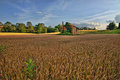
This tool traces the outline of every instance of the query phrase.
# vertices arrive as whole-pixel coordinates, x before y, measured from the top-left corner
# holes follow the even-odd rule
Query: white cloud
[[[78,27],[90,27],[90,28],[94,28],[95,27],[96,29],[98,29],[98,30],[103,30],[106,29],[106,26],[107,24],[106,23],[98,23],[98,22],[84,22],[84,23],[75,23],[76,26]],[[74,23],[73,23],[74,24]]]
[[[37,14],[41,14],[43,12],[40,11],[36,11]]]
[[[74,22],[77,24],[85,23],[94,25],[97,29],[106,29],[107,24],[108,26],[107,20],[113,20],[114,21],[115,16],[120,13],[120,11],[116,10],[110,10],[106,11],[99,13],[96,14],[91,16],[88,16],[82,19],[73,19],[73,23]],[[97,25],[96,26],[96,24],[97,24]]]

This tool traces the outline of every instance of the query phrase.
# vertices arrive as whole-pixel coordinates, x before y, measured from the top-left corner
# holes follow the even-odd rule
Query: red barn
[[[78,34],[78,29],[75,25],[71,24],[70,23],[70,27],[72,27],[72,34]],[[66,26],[64,26],[64,22],[62,22],[62,30],[67,30]]]

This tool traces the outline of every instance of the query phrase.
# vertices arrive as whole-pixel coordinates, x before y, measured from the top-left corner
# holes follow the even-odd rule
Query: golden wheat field
[[[26,78],[23,72],[23,71],[25,67],[25,62],[31,59],[34,61],[35,67],[34,66],[35,72],[35,76],[32,80],[120,80],[120,35],[111,35],[91,34],[87,34],[85,35],[73,36],[53,35],[28,35],[22,36],[24,35],[18,36],[0,36],[0,45],[4,45],[6,46],[6,50],[5,51],[0,53],[0,80],[26,80]]]
[[[13,35],[41,35],[41,34],[29,33],[15,33],[7,32],[9,33],[5,32],[0,32],[0,36]],[[53,32],[51,33],[41,33],[44,34],[60,34],[60,32]]]

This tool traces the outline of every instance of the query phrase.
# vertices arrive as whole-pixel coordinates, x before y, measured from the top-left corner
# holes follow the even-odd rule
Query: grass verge
[[[120,34],[120,29],[115,29],[117,30],[97,30],[91,31],[87,30],[89,31],[84,31],[80,30],[79,33],[80,34]]]

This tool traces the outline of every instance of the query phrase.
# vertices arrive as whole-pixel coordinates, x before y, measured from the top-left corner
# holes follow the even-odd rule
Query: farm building
[[[71,33],[74,34],[78,34],[78,29],[75,25],[71,24],[70,25],[69,27],[73,28],[72,29]],[[67,29],[65,25],[64,26],[64,22],[62,22],[62,29],[63,31],[67,31]]]
[[[5,26],[0,26],[0,28],[3,28]]]

